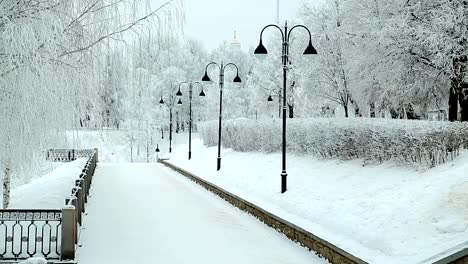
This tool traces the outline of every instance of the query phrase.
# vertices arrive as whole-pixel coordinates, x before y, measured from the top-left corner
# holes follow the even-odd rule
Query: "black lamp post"
[[[272,96],[272,92],[271,90],[269,96],[267,100],[268,102],[272,102],[273,100]]]
[[[275,97],[278,95],[274,94],[276,95],[272,95],[272,92],[274,91],[271,90],[267,99],[267,104],[269,105],[272,101],[273,103],[273,97]],[[281,97],[279,96],[278,97],[280,103],[278,104],[281,105]],[[281,112],[280,110],[279,118],[281,118]],[[272,113],[271,118],[274,118],[274,116]],[[270,110],[270,108],[267,109]]]
[[[192,83],[193,82],[187,83],[188,82],[183,82],[179,84],[179,88],[177,94],[176,92],[176,96],[180,97],[183,95],[180,89],[182,84],[188,84],[189,86],[189,145],[188,158],[190,161],[191,157],[191,142],[192,124],[192,97],[193,87],[196,83],[197,84],[201,86],[201,91],[199,95],[200,96],[205,96],[205,94],[203,90],[203,86],[202,84],[198,82]],[[182,100],[181,102],[180,98],[178,104],[182,104]]]
[[[287,74],[289,62],[289,55],[290,35],[293,29],[300,27],[306,29],[309,35],[309,43],[307,47],[303,53],[304,55],[317,54],[316,50],[312,44],[312,37],[309,29],[303,25],[297,25],[288,30],[287,22],[286,20],[284,28],[284,32],[279,26],[272,24],[268,25],[262,29],[260,36],[260,42],[257,48],[255,49],[254,54],[266,54],[268,53],[262,42],[262,36],[265,29],[269,27],[275,27],[281,32],[282,36],[282,51],[283,73],[283,106],[282,111],[283,117],[282,142],[282,158],[281,189],[281,193],[285,193],[287,189],[286,156],[286,92]]]
[[[238,67],[233,63],[229,63],[225,65],[221,61],[221,65],[220,65],[215,62],[211,62],[206,66],[205,70],[205,74],[202,79],[202,81],[210,82],[211,80],[208,75],[207,70],[210,65],[214,65],[218,66],[219,70],[219,76],[220,98],[220,103],[219,122],[218,143],[217,171],[218,170],[219,171],[221,167],[221,141],[222,109],[222,96],[224,81],[224,72],[227,66],[231,66],[235,67],[237,72],[233,82],[237,82],[239,83],[242,81],[240,80]]]
[[[172,151],[172,127],[173,123],[172,118],[172,112],[174,104],[174,98],[171,92],[169,96],[170,97],[169,101],[170,102],[166,104],[168,106],[169,110],[169,148],[169,153],[173,152]],[[165,104],[165,103],[162,96],[159,102],[161,105]]]
[[[156,151],[157,156],[157,160],[159,163],[159,153],[160,151],[159,146],[157,143],[157,147],[155,151]]]

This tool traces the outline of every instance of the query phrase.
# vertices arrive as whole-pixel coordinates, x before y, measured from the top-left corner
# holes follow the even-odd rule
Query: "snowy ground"
[[[98,148],[99,150],[99,161],[104,162],[118,163],[123,162],[132,162],[130,136],[129,132],[125,130],[105,129],[103,130],[88,130],[70,131],[67,133],[70,144],[73,148],[81,149]],[[155,151],[157,144],[163,153],[167,153],[169,148],[168,139],[169,136],[167,131],[165,131],[165,137],[163,140],[159,132],[153,136],[153,144],[150,144],[149,161],[154,163],[156,160],[156,154]],[[147,157],[146,148],[146,138],[139,138],[140,140],[135,139],[133,145],[133,161],[138,162],[146,162]],[[172,144],[173,146],[186,141],[187,139],[186,134],[181,134],[173,133],[173,139]]]
[[[452,162],[424,172],[388,164],[363,167],[361,162],[324,161],[308,157],[288,155],[288,192],[280,195],[281,154],[239,153],[222,149],[222,171],[216,172],[217,147],[205,148],[200,139],[195,139],[192,148],[192,160],[188,161],[187,156],[188,146],[184,144],[175,146],[170,162],[192,172],[197,175],[304,228],[371,263],[387,264],[398,264],[419,263],[429,257],[466,241],[468,236],[468,151]]]
[[[83,168],[86,163],[86,159],[79,159],[73,162],[66,163],[49,173],[41,177],[34,178],[31,182],[14,188],[11,191],[10,208],[19,209],[59,209],[63,207],[65,202],[65,198],[71,195],[71,191],[75,184],[75,180],[78,179]],[[1,205],[3,196],[0,194],[0,203]]]
[[[35,258],[30,258],[24,261],[19,263],[20,264],[47,264],[47,262],[44,258],[40,257],[33,257]]]
[[[263,224],[253,217],[233,207],[221,199],[181,176],[158,164],[118,164],[100,163],[96,171],[91,192],[91,196],[79,242],[82,246],[77,253],[77,259],[80,264],[117,264],[164,263],[177,264],[194,263],[217,264],[221,263],[244,264],[299,263],[318,264],[328,263],[304,248],[291,242],[284,236]]]

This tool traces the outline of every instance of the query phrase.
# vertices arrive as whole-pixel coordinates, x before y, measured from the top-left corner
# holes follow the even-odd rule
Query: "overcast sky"
[[[225,40],[229,41],[233,39],[233,33],[235,29],[243,49],[247,51],[250,46],[257,46],[259,39],[259,35],[262,28],[268,24],[276,22],[276,6],[277,0],[185,0],[186,23],[185,32],[188,35],[202,42],[208,50],[218,47]],[[280,21],[284,24],[284,20],[294,18],[298,9],[304,0],[280,0]],[[307,0],[311,2],[318,2],[321,0]]]

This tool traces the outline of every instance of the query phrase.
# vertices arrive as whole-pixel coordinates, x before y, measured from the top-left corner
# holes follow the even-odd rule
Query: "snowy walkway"
[[[224,263],[248,264],[273,263],[291,264],[295,263],[322,264],[327,262],[317,257],[312,253],[289,240],[252,217],[238,210],[219,198],[186,179],[156,164],[99,164],[94,180],[88,210],[80,240],[81,248],[77,251],[79,264],[127,264],[160,263],[166,264],[191,263],[215,264]]]

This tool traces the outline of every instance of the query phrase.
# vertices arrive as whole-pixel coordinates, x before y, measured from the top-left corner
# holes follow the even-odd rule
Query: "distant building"
[[[240,50],[241,48],[241,43],[237,38],[237,33],[238,32],[234,31],[234,38],[232,40],[227,43],[227,47],[232,50]]]

